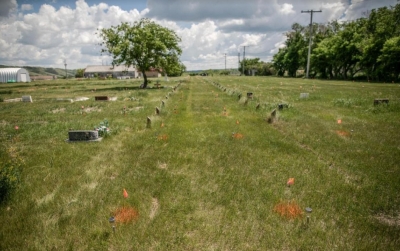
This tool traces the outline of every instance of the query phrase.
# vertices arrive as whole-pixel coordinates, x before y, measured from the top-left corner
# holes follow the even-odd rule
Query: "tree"
[[[75,76],[77,78],[81,78],[85,75],[84,74],[85,69],[77,69]]]
[[[151,69],[155,69],[160,71],[164,69],[168,72],[175,65],[180,65],[179,58],[182,52],[178,43],[182,40],[174,31],[159,25],[147,18],[144,18],[131,24],[124,22],[119,25],[101,29],[99,34],[103,42],[99,45],[106,47],[101,50],[102,53],[109,53],[113,59],[112,64],[117,65],[124,64],[128,67],[134,65],[138,70],[142,72],[144,80],[143,88],[147,88],[147,77],[145,72]]]

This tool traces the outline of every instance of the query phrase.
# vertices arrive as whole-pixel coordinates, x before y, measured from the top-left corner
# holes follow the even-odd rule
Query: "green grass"
[[[6,99],[32,95],[33,103],[0,103],[1,140],[5,149],[15,149],[24,160],[20,183],[9,199],[0,205],[0,218],[3,223],[0,233],[0,250],[367,250],[397,250],[400,243],[400,143],[400,86],[395,84],[379,84],[259,77],[184,77],[161,83],[167,88],[138,90],[139,82],[110,80],[104,81],[68,81],[62,80],[0,85],[1,98]],[[69,129],[92,129],[105,119],[109,120],[111,135],[96,143],[66,143]],[[274,206],[281,201],[295,201],[301,208],[312,207],[313,211],[308,225],[304,214],[301,219],[287,220],[274,212]],[[114,234],[108,220],[117,207],[132,206],[138,210],[139,216],[135,222],[128,224],[117,224]],[[288,108],[278,110],[276,120],[272,124],[265,122],[279,103],[288,104]],[[113,102],[97,102],[93,97],[103,95],[119,98]],[[88,101],[69,103],[55,100],[88,96]],[[373,98],[389,98],[389,105],[373,106]],[[295,177],[295,183],[292,187],[285,186],[289,177]],[[254,98],[245,102],[246,92],[253,92]],[[146,117],[152,120],[151,130],[146,128]],[[232,132],[244,135],[241,139],[232,138]],[[300,100],[300,93],[309,93],[309,98]],[[125,187],[130,196],[125,199],[121,194]],[[160,115],[155,115],[155,107],[161,107]],[[171,87],[177,86],[180,80],[182,84],[174,92]],[[168,140],[160,140],[160,135],[168,135]]]

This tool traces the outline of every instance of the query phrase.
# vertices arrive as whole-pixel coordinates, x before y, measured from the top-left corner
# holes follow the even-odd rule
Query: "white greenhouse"
[[[5,83],[24,82],[30,82],[31,80],[28,71],[22,68],[0,68],[0,83]]]

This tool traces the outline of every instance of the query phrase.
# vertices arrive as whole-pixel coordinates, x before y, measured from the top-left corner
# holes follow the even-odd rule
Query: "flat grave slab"
[[[101,141],[103,139],[98,135],[98,131],[94,130],[72,130],[68,132],[69,137],[67,140],[67,142],[80,142],[84,141],[89,142],[97,141]]]
[[[21,102],[22,100],[22,98],[16,98],[14,99],[9,99],[3,101],[5,102]]]

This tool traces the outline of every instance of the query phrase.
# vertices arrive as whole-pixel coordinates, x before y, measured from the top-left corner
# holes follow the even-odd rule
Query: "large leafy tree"
[[[103,46],[102,53],[109,53],[113,59],[112,65],[126,64],[128,67],[134,65],[143,74],[144,82],[143,89],[147,86],[147,82],[146,70],[155,69],[160,71],[164,69],[168,71],[176,66],[182,67],[178,57],[183,53],[178,43],[182,40],[174,31],[162,26],[147,18],[144,18],[131,24],[124,22],[119,25],[101,29],[99,34],[103,41],[101,44]]]

